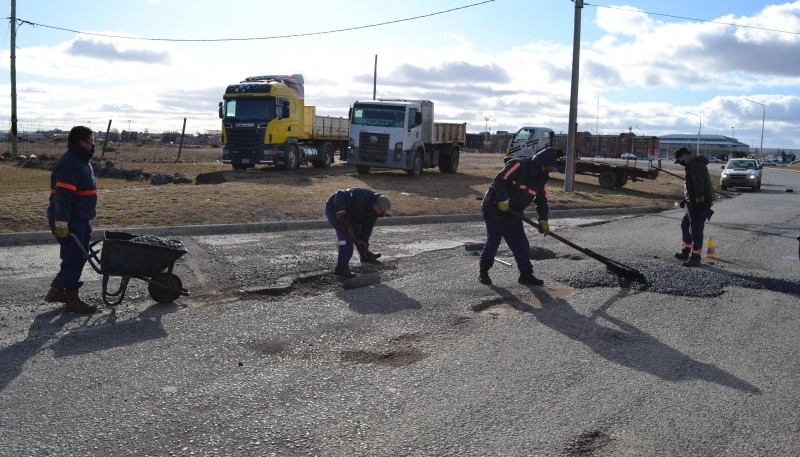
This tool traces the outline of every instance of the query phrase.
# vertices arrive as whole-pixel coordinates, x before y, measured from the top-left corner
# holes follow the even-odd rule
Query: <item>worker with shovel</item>
[[[349,263],[353,253],[354,244],[358,250],[361,262],[375,262],[382,254],[369,252],[369,240],[378,217],[384,217],[391,207],[391,200],[386,196],[365,188],[347,188],[333,193],[326,202],[325,213],[328,220],[336,232],[338,244],[338,256],[335,271],[336,275],[345,279],[352,278],[356,275],[350,271]]]
[[[549,208],[545,189],[545,185],[549,178],[549,173],[556,171],[557,150],[549,147],[540,151],[532,157],[515,158],[508,161],[503,169],[497,174],[482,201],[482,215],[486,225],[487,239],[480,256],[479,267],[479,281],[484,284],[493,284],[488,273],[493,265],[501,239],[505,240],[513,254],[520,273],[518,280],[520,284],[539,286],[543,284],[542,280],[534,276],[532,264],[530,260],[530,243],[525,233],[522,219],[508,213],[509,208],[520,214],[533,202],[538,215],[538,230],[545,236],[549,234],[549,226],[548,222]]]
[[[704,238],[704,227],[706,220],[710,219],[713,212],[711,208],[714,196],[713,188],[707,166],[709,162],[706,157],[692,154],[685,146],[675,151],[676,163],[686,167],[684,189],[685,198],[680,204],[687,209],[681,222],[682,238],[682,251],[675,254],[676,258],[683,261],[682,266],[689,267],[696,267],[700,265]]]

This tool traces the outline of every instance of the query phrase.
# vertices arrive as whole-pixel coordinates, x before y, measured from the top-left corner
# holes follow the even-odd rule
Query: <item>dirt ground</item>
[[[217,161],[221,151],[216,148],[183,149],[179,158],[177,146],[130,147],[95,153],[95,157],[113,162],[116,167],[170,175],[182,173],[194,181],[201,175],[217,184],[177,184],[153,185],[149,183],[103,178],[98,178],[98,215],[93,224],[96,229],[102,229],[323,219],[324,203],[332,192],[345,187],[366,187],[389,196],[393,202],[391,214],[397,216],[438,214],[466,214],[479,212],[480,202],[475,198],[482,196],[496,174],[502,167],[502,157],[496,154],[462,153],[457,174],[441,174],[437,168],[425,169],[421,177],[413,178],[401,171],[374,169],[367,175],[358,175],[354,167],[338,162],[329,169],[318,169],[307,166],[291,172],[265,166],[245,171],[236,171]],[[547,187],[551,210],[563,209],[642,206],[668,208],[682,196],[682,180],[662,173],[657,179],[627,183],[625,187],[610,190],[600,187],[595,176],[577,175],[574,192],[565,193],[562,174],[553,174]],[[49,194],[49,171],[19,167],[16,160],[0,160],[0,233],[48,230],[45,212]],[[38,149],[29,145],[19,153],[40,157],[57,157],[64,149],[62,145],[44,145]]]

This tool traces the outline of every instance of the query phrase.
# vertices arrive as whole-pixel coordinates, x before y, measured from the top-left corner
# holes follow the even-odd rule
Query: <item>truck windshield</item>
[[[266,120],[275,118],[275,99],[272,97],[262,99],[235,99],[227,100],[225,107],[226,109],[225,113],[227,118],[249,119],[257,119]]]
[[[522,141],[526,141],[530,139],[536,131],[533,129],[520,129],[514,136],[511,141],[514,142]]]
[[[363,105],[355,105],[353,109],[352,122],[353,125],[361,125],[387,127],[404,127],[405,121],[405,106],[385,106]]]

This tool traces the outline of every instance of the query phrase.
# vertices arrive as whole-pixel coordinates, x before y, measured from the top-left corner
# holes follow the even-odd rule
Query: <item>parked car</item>
[[[726,190],[730,187],[747,187],[756,192],[761,188],[762,176],[762,169],[763,167],[759,161],[755,159],[749,159],[738,158],[731,159],[722,167],[722,171],[720,179],[720,186],[722,190]]]
[[[619,156],[623,159],[637,159],[637,156],[631,153],[624,153]]]
[[[766,159],[762,161],[762,165],[767,166],[783,167],[789,165],[786,163],[778,160],[772,159]]]
[[[723,163],[724,161],[714,156],[708,156],[707,158],[710,164],[711,163]]]

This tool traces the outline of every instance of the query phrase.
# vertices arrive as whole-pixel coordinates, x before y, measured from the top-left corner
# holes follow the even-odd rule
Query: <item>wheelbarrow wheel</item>
[[[179,277],[170,273],[161,273],[152,278],[148,285],[149,294],[153,300],[159,303],[172,303],[181,295],[182,283]]]

